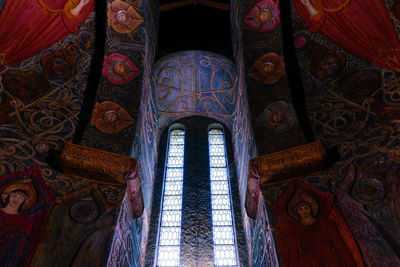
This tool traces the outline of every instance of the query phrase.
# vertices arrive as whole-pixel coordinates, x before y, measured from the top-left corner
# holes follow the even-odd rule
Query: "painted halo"
[[[7,186],[1,193],[1,198],[3,203],[5,202],[7,197],[12,191],[17,190],[23,190],[27,195],[25,201],[23,205],[22,210],[27,210],[31,208],[36,202],[37,196],[35,189],[31,186],[27,184],[14,184]]]

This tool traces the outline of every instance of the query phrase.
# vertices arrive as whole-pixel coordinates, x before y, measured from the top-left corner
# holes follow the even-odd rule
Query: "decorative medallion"
[[[95,126],[100,132],[108,134],[113,134],[119,132],[129,126],[133,124],[134,120],[128,113],[127,111],[117,104],[113,102],[109,101],[105,101],[101,103],[96,103],[95,108],[93,112],[92,117],[90,124]]]
[[[7,73],[4,78],[4,84],[7,90],[14,96],[24,100],[31,100],[40,95],[48,91],[49,87],[48,81],[42,75],[37,72],[33,71],[13,71]]]
[[[346,62],[346,58],[343,54],[334,50],[326,48],[326,47],[318,44],[314,44],[310,49],[307,55],[311,59],[310,69],[310,73],[315,77],[321,80],[331,79],[336,78],[338,74],[342,72]]]
[[[360,201],[364,203],[372,202],[375,201],[380,200],[384,197],[385,191],[383,184],[379,181],[375,179],[363,179],[365,180],[361,180],[356,183],[353,189],[353,193],[356,198]]]
[[[277,53],[270,52],[260,57],[253,65],[249,70],[248,75],[254,79],[265,84],[271,84],[275,83],[281,79],[281,77],[285,75],[285,67],[283,57],[276,54]]]
[[[107,15],[108,21],[108,25],[112,27],[117,32],[122,34],[129,33],[136,29],[142,22],[143,24],[143,19],[139,13],[132,6],[126,2],[118,0],[108,4],[108,10]]]
[[[43,55],[41,59],[41,63],[43,70],[43,72],[52,78],[63,79],[67,79],[71,77],[77,73],[77,64],[76,64],[80,57],[79,47],[73,43],[69,43],[66,47],[58,51],[53,50]]]
[[[136,66],[129,58],[124,55],[117,53],[115,53],[108,56],[106,54],[104,57],[103,67],[102,74],[107,77],[110,82],[114,84],[123,84],[127,83],[131,81],[140,74],[140,70]]]
[[[280,21],[279,1],[275,2],[271,0],[262,0],[256,4],[250,12],[246,17],[244,21],[253,28],[258,31],[263,32],[267,32],[273,30]]]
[[[99,213],[99,209],[97,205],[94,201],[90,201],[82,200],[74,203],[70,209],[70,215],[74,221],[78,222],[79,223],[89,223],[93,221],[98,217]]]
[[[363,100],[371,96],[374,92],[380,88],[381,84],[381,77],[379,72],[373,71],[365,71],[363,72],[353,73],[346,79],[345,83],[345,87],[348,91],[345,94],[345,96],[353,100]]]
[[[24,201],[21,205],[21,210],[29,210],[36,202],[37,197],[35,189],[34,189],[32,184],[12,184],[8,186],[1,192],[1,197],[2,203],[6,203],[7,201],[7,197],[13,192],[23,192],[24,196]]]
[[[260,124],[266,126],[270,130],[275,133],[282,133],[287,131],[293,127],[295,123],[295,113],[292,107],[287,103],[283,101],[277,101],[268,105],[258,118],[257,122]]]
[[[299,50],[304,49],[310,42],[310,36],[307,34],[302,32],[302,33],[296,35],[294,40],[295,48]]]

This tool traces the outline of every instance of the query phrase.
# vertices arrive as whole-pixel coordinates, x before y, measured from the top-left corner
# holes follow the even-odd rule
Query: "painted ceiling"
[[[353,161],[380,168],[396,165],[400,159],[399,136],[400,127],[399,52],[400,5],[398,1],[345,1],[339,6],[335,6],[335,1],[326,1],[326,6],[319,6],[316,15],[310,20],[313,10],[299,0],[287,1],[262,0],[258,1],[237,0],[230,3],[230,11],[201,4],[208,1],[187,1],[187,5],[159,12],[160,7],[181,1],[148,1],[144,0],[84,1],[78,14],[78,24],[71,12],[63,13],[65,3],[49,3],[44,1],[0,1],[0,174],[8,174],[39,164],[46,182],[57,197],[67,196],[89,186],[64,175],[48,164],[51,151],[59,151],[65,142],[71,141],[95,148],[117,153],[142,157],[144,180],[145,201],[149,207],[159,131],[158,125],[159,113],[168,110],[158,99],[151,96],[152,81],[162,85],[163,77],[158,71],[163,68],[162,63],[154,64],[161,58],[173,52],[184,50],[204,50],[223,55],[235,63],[237,79],[229,78],[237,91],[222,93],[217,98],[229,99],[218,106],[220,117],[232,122],[232,130],[238,155],[245,161],[251,157],[281,150],[318,139],[339,158],[333,168],[335,172],[344,172]],[[111,187],[102,187],[98,191],[112,199],[122,200],[123,190]],[[129,227],[138,233],[138,250],[143,248],[146,238],[140,235],[141,220]],[[271,192],[271,202],[275,201],[282,188]],[[327,182],[316,179],[316,183],[325,188],[333,186]],[[181,107],[172,107],[174,112],[183,114]],[[24,16],[32,18],[28,24],[23,23]],[[247,165],[242,163],[239,167],[244,174]],[[236,96],[236,108],[229,100]],[[226,5],[230,1],[211,1]],[[335,16],[340,16],[340,22],[335,21]],[[357,10],[365,10],[361,16]],[[120,262],[126,260],[122,254]]]

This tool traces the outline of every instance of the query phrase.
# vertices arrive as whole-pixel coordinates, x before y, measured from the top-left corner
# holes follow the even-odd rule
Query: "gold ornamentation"
[[[245,206],[247,214],[249,217],[255,219],[257,216],[258,206],[260,191],[260,178],[256,172],[252,169],[249,168],[249,173],[247,181],[246,197],[245,202]]]
[[[101,103],[96,103],[91,119],[90,124],[95,126],[100,132],[108,134],[112,134],[117,133],[132,125],[134,121],[132,117],[130,116],[128,112],[119,105],[113,102],[109,101],[105,101]]]
[[[277,152],[251,159],[249,165],[250,175],[252,172],[256,173],[260,180],[260,185],[263,192],[267,186],[275,184],[285,183],[291,180],[306,176],[316,172],[322,170],[325,164],[326,152],[320,141],[318,141],[311,143],[291,148],[287,150]]]
[[[35,189],[31,186],[27,184],[12,184],[5,188],[1,193],[1,198],[3,203],[7,202],[6,201],[7,196],[9,196],[12,192],[16,190],[20,190],[24,192],[25,193],[24,202],[22,208],[22,210],[28,210],[36,203],[37,195]]]
[[[63,170],[65,175],[80,179],[98,182],[103,184],[120,185],[125,185],[125,177],[132,169],[138,165],[137,159],[130,157],[99,150],[70,143],[66,143],[62,151],[61,158],[63,165]]]

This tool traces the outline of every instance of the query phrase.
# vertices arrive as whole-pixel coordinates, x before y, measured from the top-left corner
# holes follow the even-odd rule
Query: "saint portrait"
[[[41,231],[44,225],[49,210],[54,202],[54,196],[47,187],[40,175],[40,171],[38,167],[33,167],[27,171],[0,177],[0,194],[1,198],[0,217],[0,266],[28,266],[41,235]]]
[[[294,0],[293,3],[298,13],[304,22],[308,24],[310,33],[318,32],[325,36],[335,43],[354,55],[368,61],[373,64],[389,70],[400,71],[400,43],[394,26],[391,20],[390,15],[383,1],[379,0]]]
[[[351,232],[343,218],[333,203],[333,195],[316,189],[301,182],[291,184],[272,207],[276,224],[276,234],[279,253],[281,257],[282,266],[364,266],[359,250]]]
[[[0,13],[0,50],[0,70],[33,56],[71,34],[79,32],[79,25],[88,19],[89,15],[93,12],[95,0],[36,0],[32,1],[24,0],[16,1],[6,0]]]

